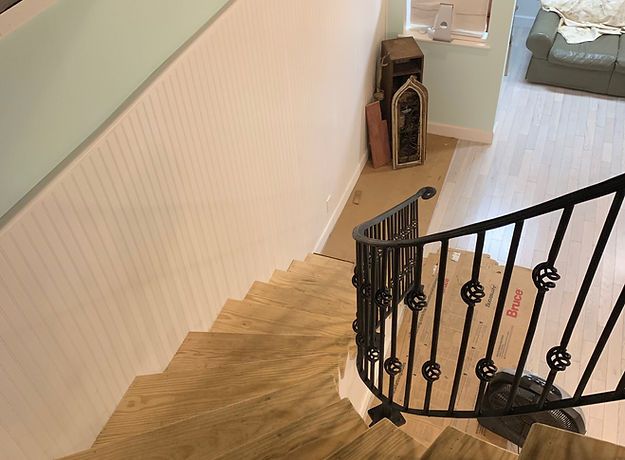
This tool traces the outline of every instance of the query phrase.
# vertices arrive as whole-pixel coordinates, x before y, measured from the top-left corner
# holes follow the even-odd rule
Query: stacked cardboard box
[[[442,373],[440,379],[434,383],[430,408],[447,410],[449,401],[467,309],[460,295],[461,288],[471,277],[474,253],[450,249],[448,256],[438,348],[436,361],[440,364]],[[485,254],[481,260],[480,279],[486,295],[475,307],[463,371],[455,407],[458,411],[474,409],[480,381],[475,374],[476,363],[485,355],[503,275],[504,267]],[[504,312],[493,355],[493,360],[499,369],[516,368],[529,321],[536,291],[531,278],[531,270],[515,266],[505,304]],[[428,299],[428,307],[420,314],[417,332],[417,342],[410,399],[410,407],[423,407],[426,383],[421,373],[421,367],[430,357],[439,262],[439,253],[428,255],[424,262],[423,283]],[[430,417],[408,416],[404,430],[425,442],[431,442],[445,426],[451,425],[502,447],[513,448],[507,441],[481,427],[475,419],[445,419]],[[399,356],[403,363],[407,363],[409,350],[410,325],[412,313],[406,308],[398,335]],[[406,366],[396,385],[397,402],[403,403]]]

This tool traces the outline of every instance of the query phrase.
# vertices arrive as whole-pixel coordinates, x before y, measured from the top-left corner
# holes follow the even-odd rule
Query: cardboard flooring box
[[[447,409],[456,367],[467,309],[460,295],[461,288],[471,277],[474,253],[450,249],[448,255],[440,330],[436,361],[440,364],[442,373],[440,379],[434,382],[430,409]],[[495,310],[497,304],[504,267],[485,254],[480,265],[480,279],[485,291],[485,297],[475,306],[461,381],[455,407],[459,410],[474,409],[480,382],[474,371],[478,361],[485,356]],[[507,294],[503,315],[492,358],[499,369],[516,368],[530,318],[536,292],[529,269],[515,266]],[[428,299],[428,307],[420,313],[417,332],[417,341],[409,406],[422,408],[427,383],[421,373],[422,366],[430,357],[439,261],[439,253],[428,255],[424,263],[423,285]],[[410,434],[428,444],[449,424],[502,447],[515,448],[508,441],[481,427],[475,419],[449,419],[408,415],[404,429]],[[410,328],[412,312],[403,306],[404,310],[402,322],[398,334],[399,357],[404,364],[404,372],[396,382],[396,401],[403,404],[405,376],[409,351]]]

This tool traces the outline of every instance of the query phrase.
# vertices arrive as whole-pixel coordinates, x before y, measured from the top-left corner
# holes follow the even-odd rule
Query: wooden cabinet
[[[383,41],[381,49],[381,58],[382,76],[381,83],[384,94],[384,98],[381,103],[382,115],[384,119],[388,121],[389,135],[392,129],[391,122],[391,105],[393,96],[398,89],[409,79],[411,75],[415,76],[419,82],[423,82],[423,76],[424,56],[416,41],[411,37],[404,37],[402,38],[392,39]]]

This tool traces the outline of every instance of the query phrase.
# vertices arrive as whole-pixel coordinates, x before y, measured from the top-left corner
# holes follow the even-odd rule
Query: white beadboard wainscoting
[[[236,0],[160,71],[112,122],[0,229],[0,458],[50,458],[88,447],[136,374],[161,372],[189,330],[208,330],[226,298],[242,297],[255,279],[266,280],[275,268],[286,268],[291,260],[312,251],[344,199],[367,154],[363,109],[372,93],[379,42],[384,35],[385,7],[383,0]]]

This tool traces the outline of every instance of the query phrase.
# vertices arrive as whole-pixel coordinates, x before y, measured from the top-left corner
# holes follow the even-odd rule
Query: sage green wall
[[[424,83],[428,88],[430,99],[429,122],[458,126],[492,132],[494,127],[496,111],[506,59],[515,0],[497,0],[492,3],[491,19],[489,28],[488,49],[460,46],[439,42],[418,42],[425,55],[425,66]],[[404,20],[406,12],[406,0],[390,0],[387,33],[389,37],[394,37],[403,32]]]
[[[228,0],[57,0],[55,4],[0,41],[0,216],[4,214],[102,124],[147,77],[226,4]]]

